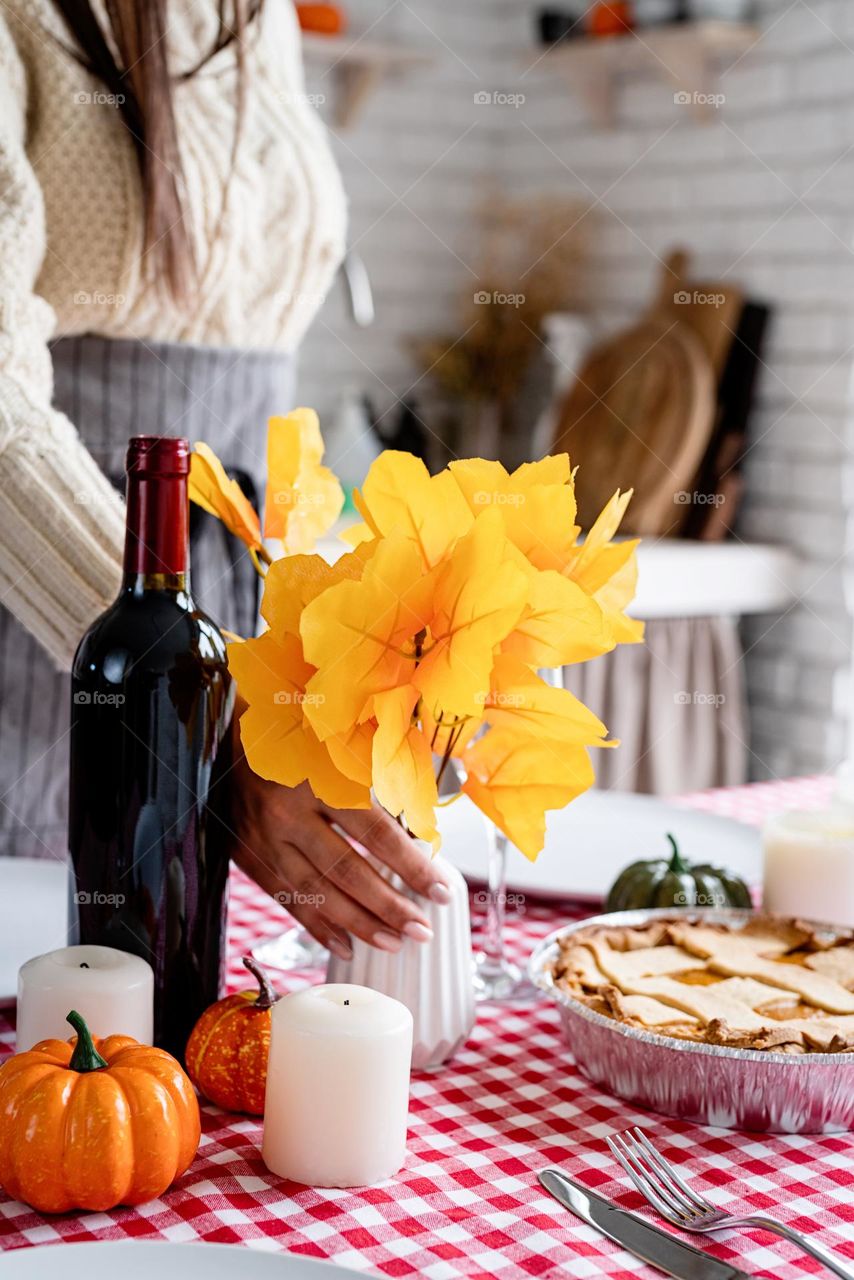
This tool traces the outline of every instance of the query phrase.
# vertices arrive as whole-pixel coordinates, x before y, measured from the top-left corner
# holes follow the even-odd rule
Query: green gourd
[[[681,857],[674,837],[668,834],[673,857],[633,862],[619,875],[611,888],[606,901],[606,911],[676,907],[749,908],[753,905],[749,890],[744,881],[726,870],[707,864],[688,864]]]

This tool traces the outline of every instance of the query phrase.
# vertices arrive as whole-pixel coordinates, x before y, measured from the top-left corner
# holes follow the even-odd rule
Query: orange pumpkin
[[[8,1195],[46,1213],[62,1213],[73,1209],[108,1210],[120,1204],[135,1205],[157,1198],[190,1166],[201,1138],[198,1102],[185,1072],[170,1054],[119,1034],[94,1042],[82,1016],[72,1011],[67,1018],[78,1034],[75,1041],[45,1040],[6,1061],[0,1069],[0,1184]]]
[[[333,35],[342,33],[346,28],[346,19],[342,10],[336,4],[320,3],[305,3],[296,5],[297,15],[300,27],[304,31],[318,34]]]
[[[266,975],[250,955],[242,961],[258,982],[258,989],[243,991],[216,1002],[203,1013],[191,1033],[185,1052],[185,1060],[189,1076],[202,1095],[224,1109],[258,1115],[263,1114],[271,1027],[271,1009],[277,997]]]
[[[601,0],[589,11],[588,28],[592,35],[602,37],[627,34],[632,29],[631,10],[630,5],[624,0],[613,0],[609,2]]]

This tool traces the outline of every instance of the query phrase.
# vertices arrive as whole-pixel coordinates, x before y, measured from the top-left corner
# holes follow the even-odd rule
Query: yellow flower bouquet
[[[272,420],[265,533],[280,538],[291,553],[271,562],[262,544],[258,518],[203,446],[196,446],[190,494],[242,536],[258,566],[267,565],[261,611],[267,628],[260,636],[230,643],[229,662],[246,705],[239,727],[247,762],[261,776],[292,788],[305,781],[330,807],[369,807],[372,795],[413,834],[438,848],[439,785],[452,759],[460,762],[461,790],[529,859],[543,847],[546,811],[564,806],[594,783],[588,748],[613,746],[601,721],[570,692],[550,686],[537,671],[590,660],[622,644],[641,641],[643,625],[625,615],[636,585],[636,540],[613,541],[631,494],[616,493],[583,539],[576,523],[575,477],[565,453],[523,465],[510,475],[499,462],[476,459],[455,462],[436,476],[410,454],[387,451],[373,464],[354,502],[364,522],[346,533],[351,549],[333,564],[305,549],[332,525],[341,510],[337,481],[320,463],[323,449],[315,414],[301,409],[286,418]]]

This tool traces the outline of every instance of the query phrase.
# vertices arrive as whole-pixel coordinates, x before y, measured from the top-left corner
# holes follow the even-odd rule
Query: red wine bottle
[[[155,1043],[180,1057],[196,1018],[219,996],[222,975],[228,858],[227,787],[234,688],[227,670],[224,640],[216,625],[194,605],[189,583],[188,498],[189,447],[186,440],[145,436],[130,440],[127,458],[127,521],[123,580],[119,596],[83,637],[73,662],[72,683],[69,842],[73,869],[72,934],[81,943],[106,945],[137,954],[151,963],[155,976]]]

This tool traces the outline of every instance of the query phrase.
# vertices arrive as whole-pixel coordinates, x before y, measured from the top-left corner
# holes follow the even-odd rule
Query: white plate
[[[203,1275],[205,1280],[273,1280],[332,1280],[336,1277],[364,1277],[364,1273],[341,1267],[333,1263],[280,1252],[269,1252],[244,1246],[209,1244],[179,1244],[144,1241],[118,1241],[24,1247],[0,1254],[0,1272],[5,1280],[43,1280],[48,1273],[61,1276],[63,1280],[114,1280],[117,1275],[123,1280],[186,1280],[188,1276]]]
[[[53,859],[0,858],[0,1006],[15,1002],[18,970],[28,958],[68,945],[68,872],[66,866]]]
[[[508,857],[508,887],[518,892],[596,902],[604,898],[619,872],[630,862],[669,856],[668,832],[673,834],[687,862],[708,862],[730,869],[752,885],[761,881],[761,849],[759,831],[731,819],[669,804],[654,796],[591,790],[562,810],[548,812],[545,847],[534,864],[512,847]],[[464,796],[439,813],[439,827],[443,837],[442,852],[469,880],[485,882],[487,863],[486,827],[481,813]]]

